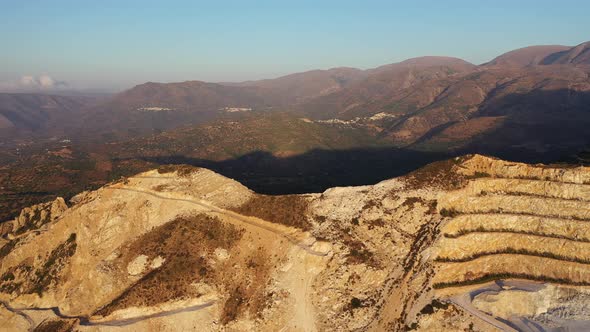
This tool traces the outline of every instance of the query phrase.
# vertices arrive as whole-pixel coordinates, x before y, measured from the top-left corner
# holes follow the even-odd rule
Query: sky
[[[552,0],[495,0],[400,1],[392,0],[325,0],[275,1],[237,0],[184,1],[116,0],[86,1],[78,0],[0,0],[0,90],[51,90],[58,89],[119,91],[147,81],[167,82],[193,80],[220,82],[271,78],[295,72],[344,66],[364,69],[426,55],[442,55],[459,57],[476,64],[485,62],[504,52],[525,46],[550,44],[575,45],[590,40],[590,0]]]

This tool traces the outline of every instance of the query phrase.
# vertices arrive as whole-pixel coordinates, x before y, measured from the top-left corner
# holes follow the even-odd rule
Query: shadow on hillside
[[[258,193],[271,194],[287,194],[321,192],[329,188],[337,186],[348,186],[374,184],[383,180],[403,175],[434,161],[449,158],[449,154],[425,152],[388,148],[368,148],[364,149],[340,150],[313,150],[303,154],[289,157],[277,157],[268,152],[258,151],[233,159],[221,161],[214,161],[177,156],[143,157],[142,160],[159,164],[186,164],[210,169],[225,176],[236,180]]]
[[[487,154],[508,160],[532,163],[581,162],[573,157],[590,146],[590,93],[586,91],[579,91],[568,89],[547,90],[539,89],[525,93],[514,93],[495,99],[490,99],[479,108],[475,116],[503,116],[507,118],[501,126],[477,138],[462,152]]]
[[[478,153],[497,157],[506,160],[530,163],[554,163],[558,162],[585,163],[577,156],[590,147],[590,92],[562,88],[553,90],[538,89],[521,93],[512,93],[501,96],[491,96],[469,118],[490,117],[500,119],[496,128],[489,128],[467,140],[460,132],[450,133],[445,131],[461,121],[451,121],[435,126],[414,142],[410,147],[425,150],[430,150],[453,154],[463,154]],[[457,135],[457,141],[453,141],[453,135]],[[458,146],[453,149],[446,146]]]
[[[313,150],[303,154],[289,157],[277,157],[268,152],[258,151],[228,160],[218,161],[192,158],[188,156],[162,154],[156,157],[134,156],[134,158],[158,164],[186,164],[207,168],[234,179],[260,193],[279,194],[321,192],[330,187],[373,184],[382,180],[406,174],[429,163],[458,155],[473,153],[485,154],[507,160],[530,163],[583,162],[576,156],[590,146],[590,93],[563,87],[550,90],[541,88],[503,95],[492,94],[471,117],[501,117],[505,119],[500,126],[475,136],[461,148],[452,148],[428,144],[456,122],[448,122],[433,128],[415,143],[417,149],[375,148],[360,148],[348,150]]]
[[[281,158],[264,151],[257,151],[234,159],[214,161],[178,155],[135,158],[157,164],[186,164],[207,168],[238,181],[259,193],[272,194],[284,194],[320,192],[332,187],[374,184],[382,180],[404,175],[429,163],[464,154],[479,153],[511,161],[530,163],[558,163],[587,164],[589,157],[583,154],[590,146],[590,93],[565,89],[550,90],[537,90],[521,94],[515,93],[487,100],[473,116],[500,117],[504,119],[500,126],[478,135],[461,148],[443,148],[427,144],[456,122],[449,122],[434,128],[417,141],[413,148],[359,148],[348,150],[313,150],[303,154]]]
[[[436,140],[451,124],[444,124],[431,130],[419,141],[416,149],[374,148],[360,148],[348,150],[315,150],[299,155],[282,158],[277,157],[267,152],[259,151],[224,161],[215,161],[176,155],[172,152],[166,152],[166,144],[157,145],[151,150],[135,142],[128,147],[142,148],[133,150],[123,159],[113,157],[112,161],[130,161],[126,163],[114,163],[115,168],[110,171],[99,170],[89,161],[91,152],[105,157],[116,156],[119,151],[115,151],[109,156],[111,145],[97,146],[95,141],[117,141],[120,136],[106,137],[100,131],[94,132],[77,128],[86,135],[81,141],[89,145],[78,150],[90,152],[86,157],[84,153],[72,160],[37,157],[46,154],[47,141],[41,141],[32,157],[4,168],[10,175],[3,178],[7,184],[0,194],[0,221],[15,217],[22,208],[60,196],[69,197],[83,190],[95,189],[114,179],[135,174],[153,168],[159,164],[187,164],[208,168],[242,183],[257,192],[269,194],[283,194],[321,192],[331,187],[374,184],[380,181],[408,173],[432,162],[463,154],[478,153],[498,157],[506,160],[533,163],[541,162],[546,163],[565,162],[579,164],[590,164],[590,93],[565,89],[548,91],[539,89],[531,92],[489,98],[473,116],[505,117],[503,124],[470,140],[462,149],[452,149]],[[144,114],[134,121],[145,126],[128,126],[122,137],[133,136],[141,132],[131,128],[144,128],[151,132],[161,130],[155,125],[166,120],[166,114]],[[17,161],[22,157],[12,152],[3,154],[0,150],[0,160]],[[61,188],[48,181],[35,181],[41,179],[59,179]],[[184,141],[178,140],[171,145],[182,145]],[[172,114],[177,119],[185,115]]]

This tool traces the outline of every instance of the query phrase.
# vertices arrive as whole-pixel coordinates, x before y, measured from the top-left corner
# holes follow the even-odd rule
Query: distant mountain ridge
[[[290,192],[318,191],[326,186],[309,189],[308,182],[350,185],[372,183],[395,168],[389,163],[410,164],[409,156],[420,161],[467,153],[483,153],[515,161],[552,163],[587,156],[590,149],[590,67],[587,63],[588,42],[574,47],[536,47],[507,53],[495,64],[476,65],[451,57],[420,57],[371,69],[337,68],[292,74],[275,79],[235,83],[212,83],[197,81],[173,83],[145,83],[106,99],[83,99],[72,97],[0,93],[0,204],[13,211],[59,192],[100,184],[160,162],[186,162],[226,171],[234,177],[257,178],[255,188],[297,188]],[[371,163],[370,180],[355,173],[366,163]],[[279,175],[268,179],[269,170]]]
[[[331,93],[349,85],[367,76],[367,72],[356,68],[341,67],[324,70],[314,70],[292,74],[273,79],[267,79],[255,81],[248,81],[237,83],[221,83],[230,86],[255,87],[265,89],[272,90],[281,95],[285,96],[285,102],[300,102],[307,99]]]
[[[96,101],[96,98],[80,96],[65,96],[25,93],[0,93],[0,134],[2,130],[19,131],[37,131],[45,128],[49,126],[58,126],[60,122],[67,121],[66,119],[75,115],[76,111],[83,107],[87,106]]]
[[[298,112],[315,118],[353,118],[357,116],[370,115],[385,111],[394,104],[402,104],[394,106],[396,113],[424,107],[433,102],[433,98],[446,88],[449,77],[475,72],[543,65],[583,65],[589,63],[588,42],[574,47],[556,45],[527,47],[506,53],[481,66],[477,66],[458,58],[439,56],[423,56],[366,70],[344,67],[339,67],[326,70],[315,70],[287,75],[273,79],[232,83],[212,83],[193,81],[174,83],[147,83],[137,86],[114,97],[105,107],[112,110],[131,111],[146,106],[154,106],[171,109],[195,112],[211,112],[223,107],[235,107],[270,108]],[[430,85],[430,88],[420,87],[420,93],[426,96],[425,101],[410,90],[422,84]]]
[[[565,51],[555,53],[549,56],[544,60],[542,64],[571,64],[586,65],[590,65],[590,42],[586,42]]]
[[[511,51],[503,54],[482,66],[520,66],[570,64],[581,65],[586,65],[590,64],[590,42],[586,42],[575,46],[551,45],[531,46]]]
[[[264,100],[259,95],[258,89],[254,88],[242,88],[200,81],[187,81],[175,83],[162,83],[148,82],[134,87],[117,95],[107,104],[114,109],[122,110],[133,109],[144,107],[154,107],[158,106],[168,108],[172,110],[185,110],[200,111],[220,108],[226,106],[240,106],[241,103],[252,105],[264,105]]]
[[[376,116],[382,119],[377,127],[382,137],[388,137],[394,144],[403,146],[461,139],[469,141],[505,122],[499,116],[482,118],[483,114],[497,114],[501,108],[516,110],[512,105],[518,103],[522,109],[531,107],[514,98],[506,98],[499,104],[500,96],[537,94],[541,91],[567,90],[579,95],[587,92],[587,66],[590,62],[589,42],[573,47],[556,45],[527,47],[503,54],[486,64],[478,66],[457,58],[438,56],[419,57],[366,70],[343,67],[297,73],[273,79],[232,83],[213,83],[198,81],[167,83],[146,82],[120,93],[97,105],[77,104],[59,106],[67,112],[75,109],[76,115],[64,117],[48,129],[79,128],[73,135],[112,133],[128,137],[202,123],[218,117],[228,108],[252,109],[259,111],[284,111],[315,120],[327,120],[334,119],[348,121]],[[38,126],[46,121],[43,117],[27,117],[24,113],[19,115],[18,107],[13,107],[11,118],[7,118],[8,111],[1,112],[0,131],[13,126],[20,115],[29,126]],[[544,121],[547,113],[542,110],[557,107],[554,100],[550,99],[536,106],[539,111],[517,112],[536,118],[535,122]],[[576,100],[558,98],[563,105],[579,110],[584,107]],[[470,130],[458,130],[462,126]],[[45,114],[37,107],[36,112]],[[513,117],[505,112],[502,116]]]
[[[501,65],[522,66],[538,65],[543,63],[544,60],[554,54],[569,50],[570,46],[556,45],[542,45],[538,46],[533,46],[522,48],[505,53],[497,57],[483,66],[497,66]]]
[[[212,111],[224,107],[250,106],[256,108],[273,106],[287,108],[335,93],[347,88],[367,82],[371,85],[372,79],[391,81],[391,77],[410,71],[428,71],[434,68],[448,68],[453,72],[461,72],[473,70],[476,66],[458,58],[442,57],[421,57],[362,71],[354,68],[336,68],[325,70],[316,70],[284,76],[274,79],[236,83],[211,83],[199,81],[190,81],[174,83],[159,83],[149,82],[134,87],[115,96],[104,108],[118,110],[133,110],[146,106],[156,106],[168,108],[172,110]]]
[[[380,139],[396,147],[441,151],[456,150],[497,153],[504,157],[522,154],[534,159],[544,153],[556,157],[561,154],[567,155],[590,143],[590,136],[584,128],[590,125],[590,113],[586,111],[590,96],[590,68],[585,65],[588,54],[588,42],[575,47],[559,46],[535,46],[509,52],[484,65],[477,66],[458,58],[429,56],[416,58],[371,69],[337,68],[299,73],[268,80],[216,84],[200,82],[162,84],[150,83],[138,86],[116,97],[112,109],[124,109],[132,104],[132,118],[161,116],[152,114],[140,114],[135,110],[140,104],[170,108],[201,103],[191,111],[166,111],[161,113],[171,117],[187,118],[177,123],[189,124],[196,119],[215,112],[222,106],[252,108],[256,110],[283,111],[316,121],[333,121],[365,126]]]

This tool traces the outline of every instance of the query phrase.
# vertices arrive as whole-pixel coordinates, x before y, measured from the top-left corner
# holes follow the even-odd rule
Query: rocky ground
[[[78,331],[127,330],[177,331],[182,330],[227,331],[261,330],[266,331],[438,331],[549,330],[564,327],[583,330],[590,319],[585,308],[590,307],[590,228],[586,225],[590,217],[590,169],[517,164],[475,155],[432,164],[404,177],[387,180],[372,186],[333,188],[319,194],[269,196],[257,194],[237,182],[205,169],[182,166],[167,166],[115,182],[91,192],[82,192],[67,203],[61,199],[25,209],[17,219],[0,226],[0,321],[4,330]]]

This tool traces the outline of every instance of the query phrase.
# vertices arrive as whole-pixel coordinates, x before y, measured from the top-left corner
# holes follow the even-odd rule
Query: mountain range
[[[427,56],[365,70],[343,67],[292,74],[274,79],[227,83],[199,82],[145,83],[111,96],[0,94],[0,330],[15,331],[503,331],[589,331],[590,322],[590,42],[575,46],[535,46],[512,51],[479,66],[453,57]]]
[[[22,207],[60,195],[68,196],[86,188],[93,188],[122,175],[128,175],[160,164],[181,162],[210,168],[244,182],[257,191],[269,193],[295,193],[320,191],[335,185],[364,184],[399,175],[438,159],[468,153],[483,153],[511,160],[529,162],[586,162],[590,138],[590,42],[574,46],[534,46],[508,52],[483,65],[474,65],[458,58],[427,56],[365,70],[343,67],[292,74],[274,79],[233,83],[212,83],[196,81],[173,83],[144,83],[116,95],[96,97],[19,94],[0,94],[0,190],[4,206],[0,220],[14,216]],[[364,166],[362,160],[372,160]]]

